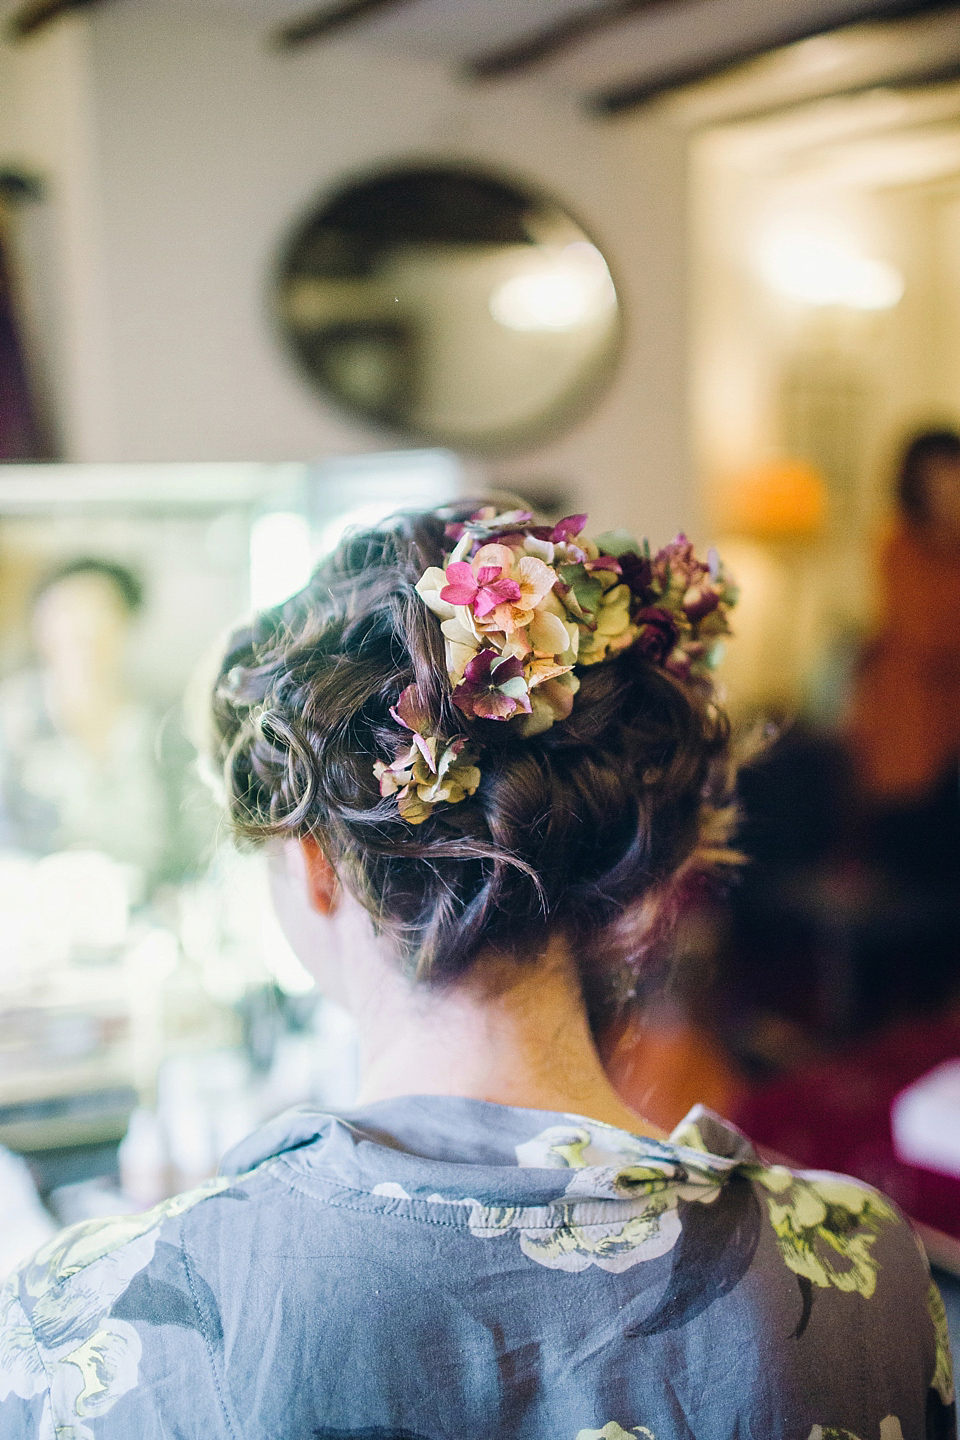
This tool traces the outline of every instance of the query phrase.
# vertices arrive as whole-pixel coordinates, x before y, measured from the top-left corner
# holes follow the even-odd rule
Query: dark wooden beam
[[[848,15],[818,22],[784,24],[754,43],[721,50],[706,60],[694,61],[598,92],[588,99],[587,106],[592,113],[609,117],[638,109],[674,91],[731,73],[746,63],[787,45],[860,24],[879,21],[888,22],[916,17],[928,13],[958,10],[957,0],[876,0],[869,10],[857,15]]]
[[[325,39],[341,30],[370,18],[380,12],[401,7],[412,0],[340,0],[336,4],[328,5],[304,15],[298,20],[286,23],[274,31],[272,39],[276,48],[288,50]]]
[[[21,40],[35,33],[65,14],[92,7],[103,0],[27,0],[18,6],[7,20],[4,29],[5,38],[14,42]]]
[[[503,47],[484,53],[465,62],[462,68],[465,77],[476,80],[494,79],[535,67],[559,53],[624,20],[644,11],[658,9],[677,4],[681,0],[603,0],[589,8],[576,11]]]

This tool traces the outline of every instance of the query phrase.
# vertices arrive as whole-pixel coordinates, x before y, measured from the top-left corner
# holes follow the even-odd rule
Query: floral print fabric
[[[638,1137],[587,1119],[437,1097],[384,1102],[346,1118],[295,1112],[248,1139],[228,1159],[228,1175],[145,1214],[84,1223],[55,1237],[8,1283],[0,1297],[0,1440],[148,1440],[201,1434],[211,1440],[689,1440],[725,1440],[734,1435],[789,1440],[949,1440],[955,1432],[953,1385],[942,1304],[911,1231],[879,1193],[845,1178],[763,1165],[744,1137],[705,1111],[694,1112],[667,1143]]]

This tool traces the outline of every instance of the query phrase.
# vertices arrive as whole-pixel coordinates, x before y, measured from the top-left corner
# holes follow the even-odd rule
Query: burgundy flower
[[[677,647],[667,658],[664,665],[665,670],[676,678],[683,681],[688,681],[692,678],[693,664],[693,657],[682,647]]]
[[[515,656],[504,658],[495,650],[488,647],[479,651],[467,665],[462,680],[453,693],[453,702],[466,716],[502,721],[508,720],[519,711],[530,713],[531,706],[521,660]]]
[[[688,538],[681,532],[676,538],[657,552],[652,559],[653,578],[661,589],[669,589],[682,595],[705,582],[710,583],[710,568],[698,559]]]
[[[628,551],[618,557],[623,582],[627,584],[633,594],[641,598],[647,598],[652,579],[652,567],[649,558],[632,551]]]
[[[683,599],[684,612],[692,622],[697,622],[716,610],[722,598],[720,587],[707,576],[695,583],[686,592]]]
[[[584,561],[584,568],[589,572],[604,570],[609,571],[617,575],[621,575],[622,569],[620,561],[614,556],[602,554],[597,559]]]
[[[415,684],[406,687],[401,694],[395,707],[390,707],[389,713],[402,727],[412,732],[414,744],[431,770],[435,770],[435,762],[428,744],[431,718],[419,695]]]
[[[676,622],[667,611],[659,607],[648,607],[635,614],[634,621],[639,630],[637,644],[643,656],[655,665],[663,664],[675,647],[680,634]]]

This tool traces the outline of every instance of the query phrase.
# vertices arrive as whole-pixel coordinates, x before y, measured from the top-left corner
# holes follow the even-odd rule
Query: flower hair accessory
[[[529,511],[497,513],[489,507],[446,529],[453,546],[442,567],[430,567],[415,586],[424,603],[440,619],[453,704],[469,719],[510,723],[524,736],[537,736],[570,714],[580,683],[574,668],[600,663],[632,646],[651,663],[684,682],[707,687],[737,595],[714,550],[701,562],[683,534],[654,554],[623,531],[609,532],[592,541],[583,537],[586,515],[569,516],[553,527],[534,524]],[[396,795],[401,816],[412,824],[423,823],[437,803],[455,804],[475,792],[481,779],[475,756],[465,736],[444,739],[435,733],[413,685],[405,690],[390,714],[413,738],[392,763],[376,762],[382,796]]]
[[[410,746],[402,750],[390,766],[378,760],[374,767],[382,796],[397,795],[401,817],[412,824],[420,824],[428,817],[438,802],[457,803],[476,791],[481,777],[465,737],[458,737],[449,742],[429,733],[430,721],[419,704],[416,686],[410,685],[403,691],[396,707],[391,707],[390,714],[413,737]]]

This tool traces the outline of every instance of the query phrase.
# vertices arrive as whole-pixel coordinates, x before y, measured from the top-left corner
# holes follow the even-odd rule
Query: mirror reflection
[[[239,613],[286,600],[349,525],[373,523],[405,502],[435,504],[455,496],[462,481],[458,461],[446,451],[407,451],[305,465],[8,467],[0,476],[0,1218],[0,1277],[61,1223],[151,1205],[214,1174],[222,1151],[267,1118],[293,1105],[347,1105],[356,1084],[355,1040],[349,1022],[322,1000],[274,921],[261,860],[228,842],[200,759],[209,652]],[[13,1155],[25,1156],[50,1213],[38,1205],[28,1173]]]
[[[598,395],[615,361],[621,322],[617,294],[604,257],[577,222],[552,199],[481,171],[406,167],[349,185],[316,208],[297,226],[281,260],[277,299],[282,334],[302,370],[316,387],[351,412],[406,433],[480,452],[501,451],[567,428]]]

